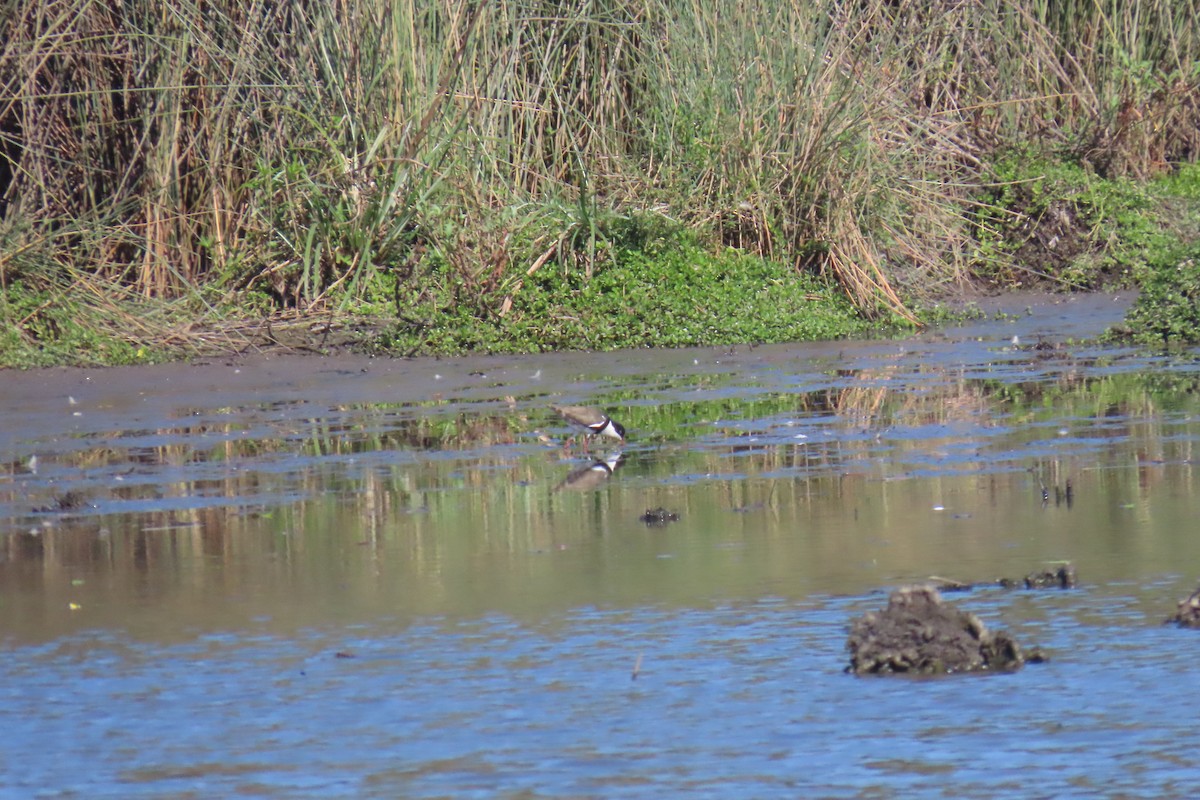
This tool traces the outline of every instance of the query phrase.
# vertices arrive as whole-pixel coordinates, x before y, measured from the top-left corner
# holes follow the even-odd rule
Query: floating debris
[[[679,520],[679,514],[675,512],[669,511],[662,507],[654,509],[649,509],[638,519],[650,527],[664,527],[668,524]]]
[[[1042,648],[1038,646],[1033,646],[1024,653],[1026,663],[1046,663],[1050,660],[1048,655],[1044,652]]]
[[[31,509],[33,513],[64,513],[92,507],[87,496],[80,492],[71,490],[61,495],[48,505],[36,507]]]
[[[1074,497],[1073,482],[1069,479],[1065,483],[1065,489],[1055,486],[1055,505],[1058,506],[1065,502],[1068,508],[1073,507]]]
[[[987,671],[1015,671],[1023,666],[1025,659],[1017,642],[1004,631],[990,632],[978,617],[946,603],[934,586],[922,585],[899,588],[891,594],[886,610],[868,613],[853,622],[847,644],[851,656],[848,671],[858,675],[907,673],[925,675]]]
[[[933,584],[935,588],[943,592],[963,592],[970,591],[976,588],[976,584],[960,581],[955,579],[938,576],[930,576],[929,581]]]
[[[1065,562],[1056,569],[1048,568],[1036,573],[1031,573],[1024,578],[1025,587],[1031,589],[1058,588],[1065,589],[1077,587],[1077,577],[1074,565]]]
[[[937,589],[944,592],[960,592],[971,591],[982,586],[998,586],[1009,589],[1019,588],[1036,589],[1059,588],[1065,589],[1077,587],[1077,574],[1074,566],[1069,562],[1062,562],[1056,567],[1049,567],[1039,572],[1031,573],[1020,579],[1002,577],[989,582],[973,583],[940,576],[930,576],[927,580]]]

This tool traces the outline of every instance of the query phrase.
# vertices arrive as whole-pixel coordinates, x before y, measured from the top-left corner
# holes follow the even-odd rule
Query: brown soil
[[[1176,612],[1166,621],[1177,623],[1180,627],[1195,628],[1200,628],[1200,587],[1195,592],[1179,602]]]
[[[938,591],[930,586],[909,586],[897,590],[890,596],[887,608],[880,612],[871,612],[854,621],[847,644],[850,655],[849,671],[859,675],[905,673],[931,675],[961,672],[1018,670],[1025,662],[1020,646],[1006,632],[990,632],[979,618],[944,601]]]

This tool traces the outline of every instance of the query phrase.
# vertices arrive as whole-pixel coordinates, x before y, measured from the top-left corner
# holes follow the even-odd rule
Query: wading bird
[[[608,436],[623,442],[625,438],[625,429],[621,424],[611,419],[608,415],[598,408],[579,406],[552,406],[553,410],[576,428],[584,432],[584,449],[587,453],[588,443],[591,438],[598,436]]]

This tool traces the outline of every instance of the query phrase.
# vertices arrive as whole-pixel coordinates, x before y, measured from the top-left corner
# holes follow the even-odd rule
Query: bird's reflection
[[[554,491],[571,490],[586,491],[596,489],[611,477],[615,471],[623,465],[626,459],[622,452],[614,451],[601,457],[597,457],[590,463],[574,470],[556,487]]]

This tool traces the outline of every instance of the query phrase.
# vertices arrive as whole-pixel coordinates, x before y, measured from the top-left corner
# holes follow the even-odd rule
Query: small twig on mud
[[[939,588],[964,590],[972,588],[972,584],[949,578],[934,575],[928,578],[929,581],[938,583],[942,586]]]

